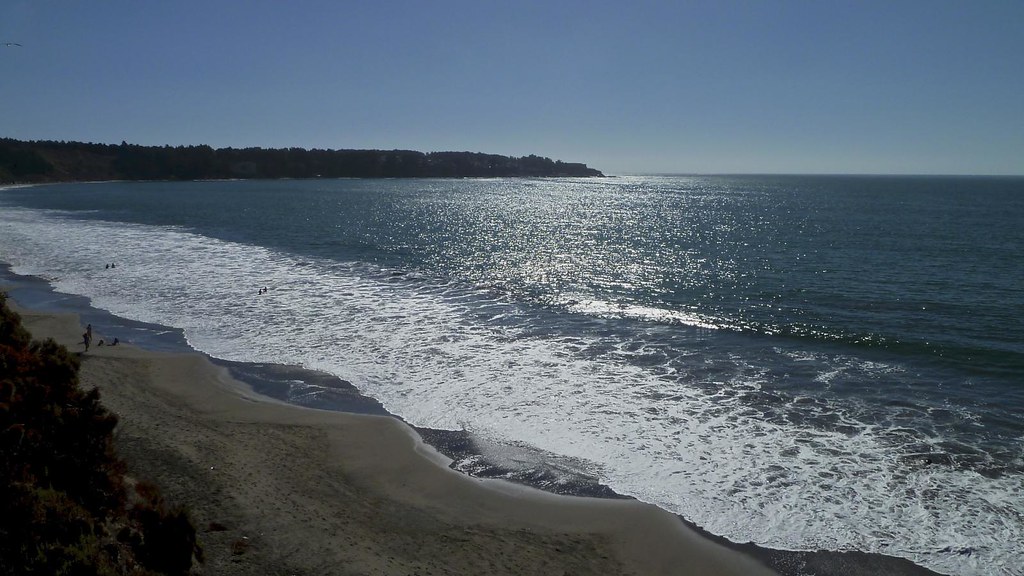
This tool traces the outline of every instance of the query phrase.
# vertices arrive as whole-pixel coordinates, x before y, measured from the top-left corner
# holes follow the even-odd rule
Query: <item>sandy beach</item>
[[[81,354],[81,386],[100,388],[103,403],[120,417],[115,445],[135,476],[158,484],[171,503],[189,507],[206,558],[196,574],[639,574],[774,574],[757,560],[719,545],[690,530],[674,515],[638,501],[559,496],[497,480],[475,479],[447,469],[445,459],[420,440],[410,428],[394,418],[314,410],[280,403],[256,394],[199,354],[162,354],[124,346],[95,346]],[[73,352],[83,352],[79,319],[71,314],[46,314],[16,308],[36,339],[52,337]],[[98,329],[94,342],[105,337]]]

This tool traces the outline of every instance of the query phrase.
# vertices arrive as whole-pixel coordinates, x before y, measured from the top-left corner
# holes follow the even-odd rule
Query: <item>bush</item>
[[[138,503],[128,510],[124,463],[114,454],[112,434],[118,419],[102,406],[98,389],[83,391],[78,384],[79,360],[51,339],[35,343],[20,323],[20,317],[6,306],[6,295],[0,293],[0,574],[125,575],[139,563],[153,573],[173,575],[186,574],[198,549],[194,529],[184,509],[169,509],[154,486],[145,484]],[[131,543],[119,542],[113,533],[138,535]]]
[[[201,552],[196,543],[195,529],[185,510],[179,506],[171,510],[161,497],[157,488],[150,484],[143,483],[135,487],[141,501],[132,508],[131,517],[136,520],[141,530],[141,539],[134,543],[137,558],[148,568],[166,574],[186,574],[191,567],[193,555],[201,556]]]

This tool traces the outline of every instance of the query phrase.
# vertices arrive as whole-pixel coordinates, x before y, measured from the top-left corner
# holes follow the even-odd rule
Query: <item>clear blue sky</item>
[[[0,7],[0,137],[120,143],[231,146],[468,150],[519,156],[530,153],[585,163],[609,173],[690,172],[1024,174],[1024,1],[642,1],[340,1],[116,0],[92,1],[2,0]]]

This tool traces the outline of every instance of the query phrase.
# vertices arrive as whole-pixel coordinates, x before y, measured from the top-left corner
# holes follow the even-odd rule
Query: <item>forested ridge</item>
[[[0,183],[11,183],[114,180],[200,180],[204,179],[293,178],[521,177],[602,176],[601,172],[580,163],[570,163],[537,156],[514,157],[472,152],[422,152],[407,150],[335,150],[292,148],[280,149],[250,148],[214,148],[205,145],[189,146],[142,146],[123,142],[119,145],[57,141],[22,141],[3,137],[0,141]]]

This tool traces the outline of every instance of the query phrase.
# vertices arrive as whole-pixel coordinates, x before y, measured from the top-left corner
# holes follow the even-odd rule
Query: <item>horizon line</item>
[[[623,171],[609,174],[605,173],[606,177],[625,176],[657,176],[690,177],[750,177],[781,176],[794,176],[807,177],[811,176],[826,177],[963,177],[1024,178],[1024,173],[950,173],[876,172],[736,172],[703,172],[645,171]]]

